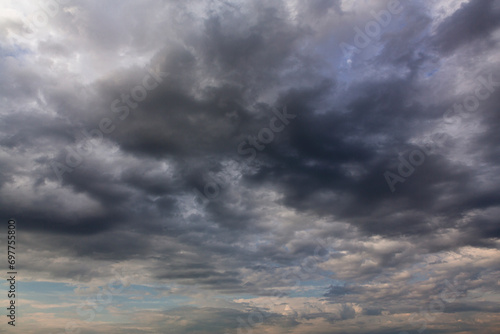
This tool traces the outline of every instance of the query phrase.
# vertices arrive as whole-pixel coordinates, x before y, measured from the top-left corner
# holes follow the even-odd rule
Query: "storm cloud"
[[[63,333],[70,322],[86,333],[237,333],[255,330],[264,333],[391,333],[425,331],[429,333],[493,333],[500,327],[498,285],[500,262],[499,130],[500,78],[500,1],[350,1],[344,0],[284,1],[54,1],[3,3],[0,18],[0,212],[3,220],[17,220],[20,281],[28,287],[19,295],[26,309],[17,321],[24,333]],[[105,302],[87,301],[106,292],[117,271],[126,285]]]

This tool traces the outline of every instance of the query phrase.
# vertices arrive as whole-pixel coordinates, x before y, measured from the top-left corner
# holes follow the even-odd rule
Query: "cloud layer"
[[[396,333],[424,330],[430,333],[493,333],[500,327],[498,285],[500,259],[499,134],[500,73],[499,68],[500,1],[388,1],[372,2],[337,0],[299,1],[93,1],[82,3],[70,0],[38,3],[6,3],[0,14],[0,99],[0,207],[2,219],[15,218],[18,223],[21,278],[33,291],[22,296],[27,311],[18,321],[27,334],[61,332],[71,320],[85,333],[234,333],[255,330],[264,333]],[[81,306],[89,298],[105,292],[117,269],[127,286],[105,303]],[[38,290],[44,284],[54,284],[62,290],[43,293]],[[94,310],[96,318],[86,321],[88,310]]]

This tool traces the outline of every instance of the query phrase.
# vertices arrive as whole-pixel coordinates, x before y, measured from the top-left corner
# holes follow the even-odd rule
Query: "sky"
[[[7,315],[9,281],[2,278],[0,333],[52,334],[75,333],[270,334],[497,333],[500,326],[500,113],[500,0],[369,1],[365,0],[143,0],[53,0],[35,1],[1,0],[0,5],[0,188],[2,276],[7,277],[7,220],[16,220],[16,319],[13,327]]]

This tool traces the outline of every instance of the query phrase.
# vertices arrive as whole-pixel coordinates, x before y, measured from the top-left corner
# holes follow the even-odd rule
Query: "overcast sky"
[[[250,334],[411,333],[496,333],[500,327],[500,148],[500,0],[369,1],[365,0],[258,0],[30,1],[4,0],[0,4],[0,217],[5,224],[1,243],[6,250],[6,223],[9,218],[17,219],[18,288],[16,329],[10,327],[3,311],[0,331],[35,334],[96,333]],[[2,307],[7,306],[7,283],[2,283]]]

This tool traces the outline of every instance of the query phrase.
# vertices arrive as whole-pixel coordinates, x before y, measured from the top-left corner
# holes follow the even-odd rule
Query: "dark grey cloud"
[[[110,267],[120,265],[138,285],[179,285],[196,306],[155,313],[151,323],[156,331],[166,322],[180,333],[212,333],[237,330],[236,317],[265,311],[264,329],[273,334],[279,326],[297,332],[326,333],[328,325],[343,333],[357,319],[366,325],[356,333],[406,330],[402,317],[426,307],[447,287],[444,282],[458,279],[461,293],[440,312],[446,327],[429,327],[428,332],[443,333],[455,330],[446,314],[498,314],[497,300],[482,297],[497,286],[500,199],[498,195],[498,111],[500,74],[498,67],[499,1],[402,3],[402,8],[359,53],[343,54],[339,42],[353,40],[357,30],[389,8],[386,3],[350,5],[347,1],[167,2],[119,2],[79,4],[69,1],[30,42],[17,36],[22,26],[19,17],[8,11],[0,27],[5,32],[0,39],[0,95],[2,99],[0,131],[0,216],[19,220],[26,249],[33,258],[25,263],[29,277],[75,284],[95,284],[111,275]],[[203,294],[226,296],[222,307],[204,308]],[[273,298],[277,290],[283,295],[278,304],[259,309],[265,298]],[[401,177],[393,192],[385,176],[388,171]],[[418,149],[425,160],[409,166]],[[284,110],[292,117],[284,122],[276,115]],[[373,318],[381,319],[380,328],[367,322]],[[274,136],[266,143],[265,129]],[[206,196],[210,186],[216,195]],[[49,257],[47,266],[40,259]]]
[[[479,48],[482,43],[495,44],[490,38],[493,31],[500,25],[500,8],[497,1],[491,0],[486,1],[465,3],[451,16],[441,23],[437,29],[435,39],[433,43],[437,46],[439,50],[445,53],[450,53],[455,49],[467,43],[473,43]]]

